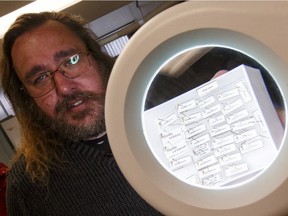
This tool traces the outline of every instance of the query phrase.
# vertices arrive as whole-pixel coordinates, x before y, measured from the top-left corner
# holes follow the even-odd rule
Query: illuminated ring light
[[[217,189],[206,189],[186,184],[168,172],[157,160],[150,149],[143,132],[142,117],[147,90],[152,80],[163,65],[177,55],[187,50],[204,46],[216,46],[229,48],[239,51],[256,60],[269,72],[277,84],[284,98],[284,104],[287,108],[288,88],[288,75],[287,71],[288,49],[286,41],[288,37],[288,31],[285,21],[288,17],[288,5],[285,1],[280,3],[268,2],[189,2],[181,3],[163,12],[144,25],[132,38],[118,59],[112,72],[107,91],[105,112],[108,135],[113,153],[120,168],[129,182],[140,195],[155,208],[167,215],[184,215],[219,216],[224,214],[231,216],[241,215],[262,216],[288,214],[288,173],[287,169],[288,159],[287,132],[285,131],[282,144],[278,156],[268,168],[257,177],[239,186]]]

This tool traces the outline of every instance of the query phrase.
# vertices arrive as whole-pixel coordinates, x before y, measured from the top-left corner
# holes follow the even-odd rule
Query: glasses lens
[[[68,78],[75,78],[89,71],[91,67],[90,64],[89,58],[87,54],[74,54],[61,64],[59,68],[62,74]]]
[[[42,88],[37,87],[29,85],[25,85],[21,90],[23,90],[30,96],[34,98],[37,98],[45,95],[49,93],[54,87],[54,83],[53,78],[49,78],[48,80],[47,78],[47,82],[43,83]]]

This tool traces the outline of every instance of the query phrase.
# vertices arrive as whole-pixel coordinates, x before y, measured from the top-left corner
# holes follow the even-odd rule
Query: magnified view
[[[213,188],[237,185],[255,177],[271,164],[277,155],[280,148],[285,126],[285,119],[283,101],[280,91],[272,77],[260,64],[253,59],[235,50],[219,47],[206,47],[198,49],[193,49],[175,57],[162,68],[152,82],[147,93],[143,117],[144,134],[151,150],[161,165],[177,178],[191,185]]]

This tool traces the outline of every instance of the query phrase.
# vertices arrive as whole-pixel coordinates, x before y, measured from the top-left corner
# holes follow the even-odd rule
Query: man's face
[[[73,79],[69,79],[58,72],[54,75],[55,88],[47,94],[43,96],[33,99],[39,108],[53,120],[70,125],[82,128],[88,128],[99,120],[103,121],[104,115],[104,102],[105,88],[102,83],[101,74],[99,70],[99,66],[90,54],[89,59],[92,66],[90,70]],[[84,43],[75,34],[62,24],[54,21],[50,21],[33,30],[25,33],[15,40],[12,50],[13,65],[20,80],[25,83],[29,74],[42,73],[46,71],[54,71],[58,69],[59,64],[72,55],[76,53],[87,53],[87,49]]]

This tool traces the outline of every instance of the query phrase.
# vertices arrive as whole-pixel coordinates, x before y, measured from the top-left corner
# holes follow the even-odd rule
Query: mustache
[[[65,96],[62,99],[56,106],[55,111],[57,115],[62,114],[66,111],[69,110],[69,106],[71,102],[71,101],[78,100],[88,100],[99,101],[101,105],[105,106],[104,105],[105,94],[97,94],[92,92],[84,91],[82,92],[73,92],[73,94]]]

